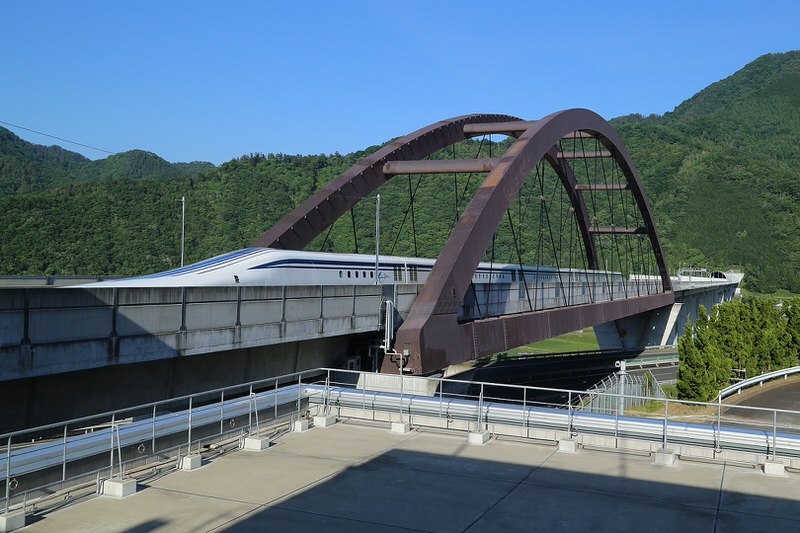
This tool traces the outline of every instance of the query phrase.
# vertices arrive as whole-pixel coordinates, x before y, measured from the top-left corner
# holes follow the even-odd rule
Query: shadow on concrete
[[[556,462],[568,465],[565,469],[548,466],[534,466],[394,449],[364,463],[349,468],[327,480],[253,512],[218,529],[237,532],[276,531],[533,531],[716,531],[800,531],[797,513],[797,490],[784,491],[797,480],[765,477],[754,471],[714,465],[689,465],[672,469],[653,466],[650,459],[619,454],[584,452],[564,461],[564,455],[556,454]],[[263,476],[264,483],[271,483],[272,472],[252,473]],[[603,473],[582,472],[580,464],[596,470]]]

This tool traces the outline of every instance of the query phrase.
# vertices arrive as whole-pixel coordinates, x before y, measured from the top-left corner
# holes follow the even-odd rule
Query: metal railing
[[[588,390],[587,393],[578,398],[576,407],[581,411],[599,413],[615,413],[624,414],[625,410],[645,406],[649,401],[666,399],[657,379],[649,371],[643,376],[613,373],[608,376]]]
[[[95,484],[99,491],[101,481],[114,477],[125,478],[129,470],[156,464],[179,465],[182,456],[208,449],[225,440],[241,441],[245,437],[302,417],[308,404],[307,392],[302,386],[325,376],[325,370],[315,369],[179,397],[0,435],[0,512],[27,505],[57,493],[81,486]]]
[[[787,378],[790,375],[800,372],[800,366],[796,366],[760,375],[743,380],[720,391],[718,395],[718,401],[722,401],[726,397],[736,392],[757,384],[760,385],[767,381],[781,377]]]
[[[113,476],[145,475],[157,467],[167,470],[177,468],[183,455],[212,450],[217,442],[236,449],[245,436],[279,430],[313,412],[346,417],[404,421],[419,427],[432,427],[539,438],[544,429],[554,440],[580,434],[632,439],[668,446],[681,445],[770,456],[800,458],[800,411],[737,406],[604,392],[595,393],[610,398],[609,405],[629,405],[623,414],[621,409],[598,413],[582,412],[573,405],[583,391],[434,378],[379,375],[380,385],[365,372],[319,368],[58,423],[0,436],[0,511],[20,508],[79,487],[96,486]],[[641,406],[633,408],[628,399],[636,400]]]

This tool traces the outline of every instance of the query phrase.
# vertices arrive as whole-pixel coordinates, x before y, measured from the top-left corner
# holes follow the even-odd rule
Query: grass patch
[[[570,333],[535,343],[519,347],[508,351],[508,356],[512,357],[518,354],[523,353],[543,354],[548,353],[586,351],[599,350],[599,346],[593,328],[589,327],[582,330]]]
[[[800,294],[794,293],[787,290],[780,289],[770,294],[755,292],[742,288],[742,293],[743,297],[752,298],[758,300],[770,299],[781,300],[785,300],[800,297]]]

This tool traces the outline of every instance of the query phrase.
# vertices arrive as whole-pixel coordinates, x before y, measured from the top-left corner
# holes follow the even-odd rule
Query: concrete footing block
[[[762,470],[765,475],[770,476],[774,476],[781,477],[785,475],[785,466],[782,462],[774,461],[767,459],[762,466]]]
[[[25,527],[26,516],[23,511],[14,512],[5,514],[0,514],[0,533],[7,533]]]
[[[245,437],[243,445],[243,449],[249,451],[262,451],[270,446],[271,442],[269,438],[251,437]]]
[[[191,454],[181,458],[181,470],[188,471],[194,470],[199,468],[202,464],[202,459],[201,455],[197,454]]]
[[[124,498],[136,493],[137,489],[137,483],[135,479],[131,478],[123,479],[114,478],[103,481],[102,494],[106,496],[117,498]]]
[[[658,449],[655,454],[655,464],[662,466],[672,467],[676,466],[676,454],[674,450],[670,449]]]
[[[490,435],[488,431],[480,431],[476,432],[468,432],[468,444],[484,445],[490,440]]]
[[[396,433],[404,434],[410,432],[410,424],[406,422],[392,422],[391,427],[391,431]]]
[[[310,425],[308,420],[306,419],[302,419],[304,420],[298,420],[294,422],[293,429],[294,432],[303,432],[309,429]]]
[[[574,453],[578,453],[578,444],[576,439],[566,438],[567,439],[562,439],[558,441],[558,452]]]
[[[320,415],[313,417],[313,423],[314,427],[326,428],[336,423],[336,416],[332,414],[327,415]]]

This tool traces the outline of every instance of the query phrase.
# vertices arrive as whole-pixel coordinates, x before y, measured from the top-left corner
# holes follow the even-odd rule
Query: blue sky
[[[308,154],[354,151],[409,132],[437,120],[473,112],[498,112],[534,119],[563,108],[587,107],[608,118],[630,113],[665,113],[709,84],[726,77],[760,55],[800,48],[800,2],[672,2],[401,1],[211,2],[193,1],[79,2],[0,0],[0,120],[116,152],[137,148],[152,151],[172,162],[202,160],[218,164],[250,152]],[[48,145],[57,141],[10,127],[25,140]],[[61,142],[57,143],[95,159],[107,154]]]

